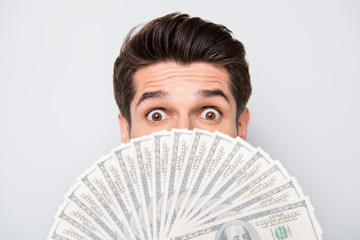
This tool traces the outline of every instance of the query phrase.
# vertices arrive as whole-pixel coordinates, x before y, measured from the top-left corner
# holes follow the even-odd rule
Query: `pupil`
[[[152,119],[155,121],[160,121],[162,119],[161,114],[157,113],[155,113],[152,115]]]
[[[208,112],[206,116],[206,118],[211,120],[215,119],[215,114],[212,112]]]

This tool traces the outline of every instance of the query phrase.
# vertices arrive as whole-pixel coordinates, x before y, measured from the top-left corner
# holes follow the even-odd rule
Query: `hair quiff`
[[[139,68],[160,62],[172,61],[184,65],[196,62],[203,62],[212,64],[223,67],[227,70],[229,77],[229,86],[236,102],[237,108],[237,119],[245,107],[251,94],[251,85],[248,65],[245,58],[245,52],[243,44],[239,41],[233,38],[230,30],[222,25],[215,24],[197,17],[191,17],[186,14],[172,13],[153,20],[145,25],[136,33],[134,28],[128,34],[121,48],[120,53],[115,62],[114,67],[113,81],[115,98],[117,104],[122,115],[128,122],[131,126],[130,115],[130,105],[133,99],[135,92],[133,81],[133,77],[135,73]]]

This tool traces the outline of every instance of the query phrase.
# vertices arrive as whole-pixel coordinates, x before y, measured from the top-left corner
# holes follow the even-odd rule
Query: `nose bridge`
[[[191,130],[194,128],[194,124],[192,118],[188,114],[182,113],[181,115],[180,113],[177,119],[175,128],[181,129],[185,128]]]

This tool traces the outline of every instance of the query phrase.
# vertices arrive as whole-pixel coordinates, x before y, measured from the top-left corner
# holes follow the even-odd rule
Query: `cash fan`
[[[271,159],[269,155],[259,148],[255,148],[240,138],[233,138],[218,132],[213,133],[202,130],[173,129],[172,131],[163,131],[139,138],[133,139],[128,144],[122,144],[99,159],[81,175],[65,196],[65,199],[55,216],[55,221],[47,239],[254,239],[322,239],[322,231],[314,215],[313,209],[308,198],[304,195],[295,178],[290,176],[279,161]]]

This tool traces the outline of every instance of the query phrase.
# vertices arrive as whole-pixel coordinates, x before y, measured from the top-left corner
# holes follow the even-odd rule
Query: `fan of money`
[[[129,143],[121,145],[99,159],[80,176],[65,196],[65,199],[55,216],[55,220],[48,239],[250,239],[254,240],[285,239],[322,239],[322,231],[314,215],[313,209],[308,198],[304,195],[295,178],[290,176],[279,161],[271,159],[269,155],[259,148],[255,148],[240,138],[233,138],[218,132],[213,133],[201,130],[172,129],[174,130],[157,132],[148,136],[132,139]]]

